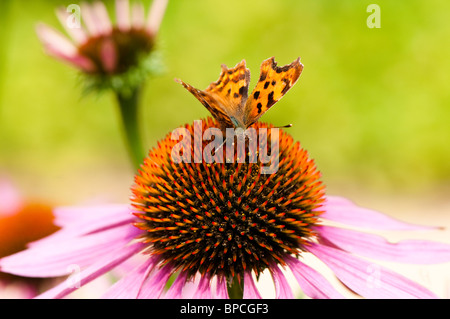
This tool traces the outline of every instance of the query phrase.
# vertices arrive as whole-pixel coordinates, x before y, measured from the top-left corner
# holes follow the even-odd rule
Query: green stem
[[[143,163],[144,155],[142,139],[141,135],[139,131],[138,118],[139,95],[140,91],[138,87],[130,93],[126,94],[121,92],[115,92],[119,106],[126,141],[129,153],[130,156],[135,169],[139,168],[141,163]]]
[[[239,283],[239,279],[238,281],[237,276],[235,276],[234,275],[233,280],[227,287],[228,293],[230,299],[243,299],[243,277]]]

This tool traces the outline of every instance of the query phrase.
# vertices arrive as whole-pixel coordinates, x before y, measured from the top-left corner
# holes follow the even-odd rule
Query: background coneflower
[[[83,82],[87,91],[111,89],[115,93],[118,104],[132,161],[136,167],[142,162],[144,155],[141,136],[138,125],[138,108],[140,91],[143,83],[150,74],[157,72],[161,68],[160,62],[155,54],[156,37],[165,12],[168,0],[154,0],[147,18],[143,7],[141,3],[134,3],[131,7],[128,0],[116,0],[116,25],[111,22],[105,5],[100,1],[96,1],[91,4],[83,3],[80,9],[83,24],[75,27],[68,22],[71,18],[65,7],[57,10],[57,15],[63,26],[70,37],[69,39],[58,31],[42,23],[37,26],[37,33],[48,54],[73,66],[80,70],[83,75]]]
[[[8,178],[0,177],[0,258],[24,250],[29,242],[37,240],[53,233],[59,228],[53,224],[54,216],[52,212],[53,209],[50,204],[35,200],[25,199],[19,191]],[[0,271],[0,299],[9,298],[31,298],[37,295],[43,287],[47,287],[50,281],[40,278],[28,278],[4,273]]]

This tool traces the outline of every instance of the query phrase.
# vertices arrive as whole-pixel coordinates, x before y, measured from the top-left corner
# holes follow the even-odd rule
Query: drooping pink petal
[[[59,60],[79,69],[80,70],[84,72],[90,73],[95,71],[97,69],[94,63],[89,59],[83,56],[78,54],[78,53],[74,55],[66,55],[57,50],[55,50],[51,47],[47,47],[45,51],[49,55]]]
[[[327,197],[326,195],[326,202],[330,204],[331,205],[354,205],[354,204],[350,199],[339,196],[332,196],[328,195]]]
[[[243,295],[243,299],[262,299],[262,298],[256,286],[250,271],[245,271],[244,274],[244,280]]]
[[[186,281],[184,287],[183,286],[182,297],[180,298],[187,299],[192,299],[198,288],[199,283],[199,279],[197,275],[197,278],[191,278],[190,280]]]
[[[196,291],[194,294],[193,299],[210,299],[212,298],[210,282],[211,277],[206,274],[201,277],[201,278]]]
[[[78,51],[74,44],[65,37],[58,31],[41,23],[37,25],[36,30],[38,36],[40,40],[43,44],[46,52],[50,55],[61,60],[70,64],[82,70],[82,71],[91,72],[95,70],[95,66],[92,61],[85,57],[79,55]]]
[[[154,0],[151,6],[147,22],[147,29],[150,34],[154,36],[158,33],[161,24],[165,13],[166,7],[167,9],[168,0]]]
[[[122,31],[128,31],[130,28],[130,5],[128,0],[116,0],[116,19],[117,27]]]
[[[20,194],[10,181],[4,178],[0,178],[0,218],[5,217],[12,215],[16,213],[23,208],[23,201]]]
[[[348,225],[364,228],[378,230],[416,230],[435,229],[436,227],[416,225],[397,220],[393,218],[376,211],[361,207],[358,206],[346,199],[340,197],[328,196],[323,206],[319,209],[324,212],[321,216],[321,218]]]
[[[287,263],[298,282],[303,292],[308,296],[314,299],[340,299],[344,298],[322,275],[312,268],[302,262],[296,258],[288,256],[283,260]]]
[[[83,270],[78,274],[74,274],[75,279],[79,280],[79,283],[75,284],[73,282],[69,283],[65,281],[40,295],[35,298],[40,299],[55,299],[62,298],[74,291],[79,287],[83,286],[102,275],[106,273],[129,258],[143,250],[145,245],[141,243],[136,243],[129,246],[123,246],[116,249],[113,254],[109,254],[100,259]]]
[[[291,288],[288,283],[282,271],[278,268],[279,267],[275,265],[270,268],[270,272],[272,276],[275,285],[276,299],[293,299],[294,297]]]
[[[99,205],[79,206],[56,207],[54,211],[55,222],[58,226],[66,228],[68,227],[79,228],[81,224],[87,223],[87,222],[91,223],[96,220],[104,220],[105,224],[110,224],[111,220],[115,220],[123,216],[131,217],[131,210],[129,205],[123,204],[103,204]]]
[[[169,265],[165,265],[165,266],[159,269],[154,269],[152,274],[148,276],[147,281],[143,284],[139,292],[138,297],[140,299],[157,299],[161,297],[164,288],[169,278],[173,272],[173,268]]]
[[[81,12],[84,24],[85,24],[88,32],[91,36],[97,36],[101,34],[101,30],[96,20],[96,16],[93,7],[88,3],[83,2],[82,4],[81,2]]]
[[[132,4],[131,11],[131,23],[133,28],[139,29],[144,27],[145,23],[145,10],[143,5],[141,2],[137,2]]]
[[[81,22],[79,28],[75,27],[71,27],[68,20],[72,18],[72,16],[67,10],[65,7],[61,7],[57,9],[56,10],[56,14],[62,26],[63,26],[67,33],[73,40],[76,44],[80,44],[84,43],[87,39],[87,35],[85,30],[81,24]]]
[[[47,24],[39,23],[36,27],[36,32],[40,40],[46,48],[50,48],[54,50],[59,52],[64,55],[71,56],[77,54],[77,49],[73,43],[69,40],[61,33],[55,29],[46,25]]]
[[[100,52],[102,64],[104,68],[107,73],[113,73],[116,68],[117,64],[118,57],[117,56],[117,50],[115,44],[113,40],[109,38],[107,38],[102,41]]]
[[[222,299],[229,299],[226,280],[222,278],[216,280],[216,293],[215,298]]]
[[[136,237],[136,227],[129,225],[125,225],[102,232],[88,235],[82,237],[68,238],[64,240],[56,240],[27,249],[15,254],[0,259],[0,271],[22,276],[33,277],[53,277],[65,275],[71,272],[70,266],[75,264],[80,267],[84,267],[109,254],[112,250],[125,245],[131,240]]]
[[[95,17],[95,21],[97,25],[97,28],[101,34],[108,34],[111,32],[112,28],[111,20],[110,19],[106,8],[103,2],[99,1],[95,1],[92,5],[92,10]]]
[[[61,240],[94,233],[99,232],[116,227],[132,223],[136,219],[130,212],[128,205],[116,205],[111,204],[107,205],[85,206],[63,207],[58,207],[54,209],[55,221],[54,219],[54,224],[62,228],[51,235],[44,238],[28,244],[29,247],[34,247],[54,241]]]
[[[180,273],[177,277],[164,296],[165,299],[178,299],[182,298],[182,293],[183,289],[186,284],[187,276],[187,272],[180,272]]]
[[[343,283],[355,292],[364,297],[369,298],[399,299],[416,298],[437,298],[437,296],[427,289],[412,281],[382,266],[361,259],[341,250],[313,243],[306,248],[312,253],[326,264]]]
[[[156,262],[158,261],[157,258],[149,258],[148,260],[142,263],[135,268],[123,277],[112,286],[102,297],[102,299],[121,299],[125,298],[129,299],[133,299],[137,298],[142,286],[148,275],[154,267]]]
[[[361,256],[377,259],[398,262],[418,264],[432,264],[450,261],[450,245],[442,243],[423,240],[405,240],[395,243],[388,242],[385,238],[377,235],[328,226],[320,226],[317,230],[321,238],[342,249]]]

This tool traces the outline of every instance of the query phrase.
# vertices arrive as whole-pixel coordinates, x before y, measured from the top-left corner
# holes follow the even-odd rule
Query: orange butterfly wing
[[[303,69],[303,66],[300,62],[300,58],[298,58],[292,63],[282,67],[278,67],[273,57],[263,61],[260,70],[260,77],[258,82],[251,95],[249,96],[245,106],[243,120],[246,128],[253,124],[279,100],[283,97],[286,93],[297,81]]]
[[[175,80],[180,83],[200,101],[221,124],[222,128],[243,126],[244,107],[247,100],[248,92],[248,87],[250,80],[250,72],[245,65],[245,59],[229,70],[224,64],[221,71],[218,81],[212,83],[204,90],[199,90],[180,80]]]
[[[220,122],[223,127],[234,127],[229,117],[226,113],[221,106],[220,102],[216,100],[216,99],[206,92],[199,90],[184,82],[178,79],[175,80],[184,86],[186,89],[194,95],[208,110],[212,114],[214,118]]]

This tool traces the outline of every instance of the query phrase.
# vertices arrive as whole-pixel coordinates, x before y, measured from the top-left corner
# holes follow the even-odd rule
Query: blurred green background
[[[208,111],[174,80],[175,76],[202,90],[218,78],[221,63],[232,66],[245,58],[255,81],[259,75],[259,66],[264,59],[274,56],[280,66],[289,63],[299,56],[305,67],[299,81],[282,100],[261,119],[276,125],[294,124],[288,131],[308,150],[322,172],[330,194],[346,195],[357,201],[360,196],[375,202],[382,197],[397,198],[408,196],[432,202],[447,200],[450,187],[450,22],[448,18],[450,1],[376,1],[381,9],[381,28],[368,28],[366,21],[370,14],[366,10],[371,1],[232,0],[224,1],[201,0],[193,1],[171,0],[157,41],[166,69],[164,74],[147,80],[141,115],[147,146],[152,147],[169,132],[179,126],[207,116]],[[43,198],[59,205],[75,204],[100,200],[127,202],[133,175],[121,134],[117,108],[111,93],[83,95],[78,74],[74,69],[45,55],[34,31],[37,22],[42,21],[63,31],[53,11],[59,5],[67,6],[75,1],[0,1],[0,172],[8,175],[29,196]],[[114,1],[105,1],[112,16],[114,11]]]

